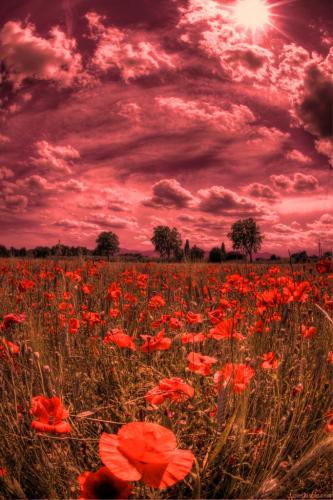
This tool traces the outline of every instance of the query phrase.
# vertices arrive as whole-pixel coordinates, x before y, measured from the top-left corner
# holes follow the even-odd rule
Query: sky
[[[319,239],[324,250],[333,248],[333,145],[332,122],[333,96],[333,8],[331,0],[82,0],[45,1],[41,0],[4,0],[0,7],[0,58],[1,62],[0,129],[0,244],[31,247],[58,243],[94,248],[97,235],[102,231],[112,231],[119,235],[121,248],[143,251],[153,249],[150,240],[154,227],[161,224],[178,227],[183,239],[207,249],[225,242],[228,250],[232,247],[226,236],[233,221],[253,216],[265,236],[262,251],[283,255],[298,250],[317,251]]]

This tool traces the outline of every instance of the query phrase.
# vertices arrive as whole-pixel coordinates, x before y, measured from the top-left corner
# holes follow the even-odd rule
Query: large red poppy
[[[176,438],[172,431],[156,423],[134,422],[125,425],[115,434],[103,433],[100,440],[99,450],[102,461],[118,479],[129,481],[136,481],[142,479],[147,486],[163,489],[168,487],[183,479],[191,470],[194,459],[193,453],[189,450],[177,450]]]
[[[62,421],[69,417],[69,412],[63,406],[61,400],[57,397],[48,398],[41,395],[33,398],[32,403],[31,414],[38,419],[31,423],[32,428],[40,432],[44,432],[61,434],[65,434],[71,432],[71,425]]]
[[[101,467],[97,472],[84,471],[78,478],[79,485],[80,487],[79,500],[87,500],[118,499],[127,499],[134,488],[126,481],[116,478],[107,467]]]

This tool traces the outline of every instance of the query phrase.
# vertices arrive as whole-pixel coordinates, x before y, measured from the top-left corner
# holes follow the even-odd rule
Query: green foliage
[[[248,256],[251,263],[253,260],[253,253],[258,251],[261,247],[262,242],[264,238],[256,222],[252,217],[247,219],[239,220],[232,225],[230,234],[228,232],[228,238],[232,241],[233,249],[242,251]]]

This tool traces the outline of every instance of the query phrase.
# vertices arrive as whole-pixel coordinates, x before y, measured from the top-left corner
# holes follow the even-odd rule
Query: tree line
[[[69,246],[59,243],[51,247],[45,246],[38,246],[32,249],[10,247],[9,249],[0,244],[0,257],[29,257],[38,258],[61,257],[96,256],[111,258],[120,253],[119,237],[111,231],[104,231],[97,236],[95,249],[91,250],[83,246]],[[264,237],[256,221],[252,218],[238,220],[232,224],[230,231],[227,235],[232,244],[232,250],[227,251],[224,241],[218,246],[211,248],[208,254],[208,262],[215,263],[233,260],[246,260],[253,261],[253,255],[260,250]],[[153,233],[151,240],[155,250],[159,254],[161,259],[166,261],[187,262],[204,261],[206,254],[204,249],[196,245],[191,246],[187,238],[183,247],[181,235],[177,228],[164,225],[159,225],[153,228]],[[317,256],[310,257],[303,251],[291,255],[291,259],[295,262],[305,262]],[[140,253],[121,254],[123,258],[127,257],[138,261],[144,259]],[[274,254],[269,258],[273,261],[281,259]],[[329,251],[324,255],[329,256]]]

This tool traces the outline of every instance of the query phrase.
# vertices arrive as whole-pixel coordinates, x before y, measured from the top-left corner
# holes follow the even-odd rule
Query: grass
[[[26,313],[26,321],[11,326],[2,332],[3,337],[19,346],[20,352],[15,356],[2,352],[0,378],[1,395],[0,466],[7,471],[0,480],[0,493],[5,498],[76,498],[79,494],[77,478],[82,472],[96,470],[102,466],[98,453],[98,443],[102,432],[116,433],[123,423],[146,421],[159,423],[175,432],[179,448],[192,449],[197,462],[185,480],[161,492],[136,483],[133,498],[325,498],[332,497],[332,435],[326,432],[327,413],[333,406],[333,365],[327,361],[333,338],[332,311],[333,279],[318,273],[313,265],[295,267],[238,264],[220,265],[198,264],[123,264],[78,260],[51,262],[34,260],[20,261],[7,259],[0,262],[0,318],[9,313]],[[30,412],[32,398],[39,394],[59,396],[70,413],[71,433],[65,436],[36,433],[31,427],[33,417]],[[196,389],[193,398],[180,403],[167,402],[155,407],[148,404],[144,396],[164,377],[180,377]],[[181,335],[186,332],[208,332],[213,326],[209,313],[220,309],[226,318],[237,317],[237,331],[244,336],[244,340],[207,338],[202,344],[182,344]],[[246,364],[254,367],[255,375],[246,389],[240,394],[234,393],[230,384],[218,394],[212,374],[229,362]],[[153,335],[163,328],[173,341],[170,350],[147,353],[140,351],[142,333]],[[205,377],[188,370],[187,354],[193,351],[218,358],[211,375]],[[102,342],[107,331],[120,327],[133,337],[138,348],[135,352]],[[280,363],[277,369],[266,370],[261,367],[263,354],[273,351]],[[262,293],[276,289],[280,295],[278,300],[260,309]],[[203,323],[190,325],[186,319],[187,311],[203,314]],[[121,290],[118,302],[108,298],[108,287],[116,282]],[[67,322],[71,316],[80,320],[80,328],[76,334],[69,334]],[[149,308],[149,299],[161,294],[166,304],[156,309]],[[83,317],[87,311],[98,313],[100,320],[92,327]],[[308,290],[299,296],[292,290],[298,282],[309,282]],[[302,334],[302,325],[316,327],[315,334],[307,339]],[[36,283],[33,289],[20,292],[20,284],[24,279]],[[120,309],[117,317],[110,317],[110,310]],[[170,322],[170,317],[178,319],[179,324]],[[83,287],[91,284],[90,294]],[[64,292],[69,292],[68,299],[64,301]]]

